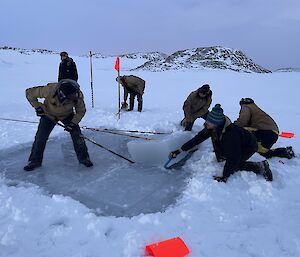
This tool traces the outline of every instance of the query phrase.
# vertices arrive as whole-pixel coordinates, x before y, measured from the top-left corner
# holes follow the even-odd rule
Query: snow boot
[[[273,179],[271,170],[270,170],[268,162],[266,160],[262,162],[253,162],[247,161],[241,166],[240,170],[251,171],[259,175],[265,176],[263,177],[268,181],[272,181]]]
[[[140,101],[138,103],[138,112],[141,112],[142,110],[143,103],[144,102]]]
[[[87,167],[92,167],[93,165],[93,164],[89,159],[85,159],[85,160],[80,161],[80,163]]]
[[[275,157],[279,157],[284,158],[291,159],[296,156],[291,146],[288,147],[284,147],[273,149],[272,149],[267,152],[265,157],[268,158]]]
[[[273,176],[269,166],[269,164],[267,160],[266,160],[262,162],[263,166],[263,169],[262,174],[267,181],[273,181]]]
[[[26,171],[32,171],[37,168],[41,166],[41,164],[40,163],[28,162],[29,163],[25,166],[24,167],[23,169]]]
[[[295,156],[295,154],[292,148],[292,146],[288,146],[287,148],[286,146],[286,150],[288,154],[289,154],[291,158],[294,158]]]

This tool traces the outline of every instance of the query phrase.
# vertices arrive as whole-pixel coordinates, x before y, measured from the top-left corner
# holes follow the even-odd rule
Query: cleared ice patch
[[[45,194],[68,196],[80,202],[100,215],[107,216],[124,216],[129,217],[145,213],[151,213],[164,211],[171,205],[175,203],[177,199],[185,189],[190,172],[170,172],[157,166],[145,166],[143,162],[132,164],[88,142],[87,143],[91,159],[94,163],[93,167],[89,168],[79,165],[74,151],[70,137],[67,133],[50,139],[47,144],[42,167],[30,172],[23,171],[23,167],[26,163],[30,152],[31,144],[0,151],[0,173],[13,185],[18,186],[27,182],[37,185],[42,188]],[[100,133],[85,133],[85,135],[106,147],[129,158],[129,154],[127,150],[128,138]],[[164,154],[166,158],[170,149],[176,149],[177,145],[189,137],[184,133],[180,135],[159,141],[154,144],[157,148],[166,143],[171,148],[165,148]],[[141,149],[140,154],[140,160],[148,160],[142,156],[149,153]],[[144,141],[134,141],[134,145],[144,145]],[[54,201],[63,201],[64,198],[53,196]],[[14,217],[24,219],[17,211]]]

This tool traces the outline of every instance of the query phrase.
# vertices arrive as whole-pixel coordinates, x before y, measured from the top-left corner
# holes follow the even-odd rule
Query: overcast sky
[[[300,67],[300,53],[299,49],[300,37],[300,0],[101,0],[0,0],[0,47],[5,45],[23,48],[42,48],[59,51],[65,50],[74,55],[86,53],[90,50],[107,54],[117,54],[141,51],[160,51],[169,54],[175,51],[190,48],[220,45],[241,50],[257,63],[267,68],[272,69],[283,67]]]

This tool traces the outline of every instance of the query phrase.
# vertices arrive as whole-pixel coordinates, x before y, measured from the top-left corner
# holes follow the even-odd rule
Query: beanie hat
[[[60,56],[68,56],[68,53],[64,51],[60,53]]]
[[[217,126],[223,124],[225,120],[225,115],[223,113],[223,109],[222,109],[220,104],[216,104],[208,114],[206,121]]]
[[[119,79],[120,77],[120,82],[123,78],[123,76],[120,76]],[[117,76],[116,79],[117,83],[118,82],[118,78]]]
[[[79,89],[79,85],[76,81],[69,79],[64,79],[59,82],[59,91],[61,91],[65,96],[70,95],[76,93]]]
[[[254,102],[254,100],[250,98],[242,98],[240,101],[240,105],[243,104],[253,104]]]
[[[210,86],[207,84],[205,84],[197,90],[198,94],[201,95],[205,96],[209,93],[210,89]]]

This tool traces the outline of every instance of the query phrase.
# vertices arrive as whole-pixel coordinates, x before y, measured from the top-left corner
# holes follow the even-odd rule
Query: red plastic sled
[[[285,138],[293,138],[295,136],[294,133],[290,132],[282,132],[278,135]]]
[[[181,238],[178,237],[152,244],[145,247],[145,255],[147,256],[162,257],[183,257],[189,254],[190,252],[189,250]]]

